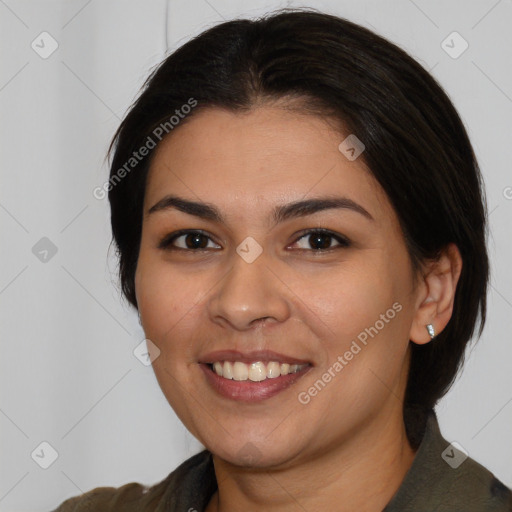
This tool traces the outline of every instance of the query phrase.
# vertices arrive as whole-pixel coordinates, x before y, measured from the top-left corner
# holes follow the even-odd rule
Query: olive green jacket
[[[400,487],[382,512],[512,512],[512,492],[482,466],[445,440],[441,434],[435,413],[432,409],[428,414],[418,441],[419,445],[415,458]],[[79,496],[64,501],[54,512],[203,512],[217,487],[211,453],[205,450],[185,461],[160,483],[148,488],[138,483],[129,483],[118,488],[108,487],[99,487]]]

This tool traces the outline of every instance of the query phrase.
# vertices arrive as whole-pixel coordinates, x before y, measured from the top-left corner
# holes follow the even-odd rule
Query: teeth
[[[267,376],[267,368],[263,362],[254,362],[249,367],[248,376],[249,380],[257,382],[260,381],[265,380]]]
[[[237,361],[233,365],[233,379],[239,381],[244,381],[248,379],[248,367],[246,364]]]
[[[275,378],[280,376],[281,375],[280,371],[280,367],[279,363],[275,362],[271,362],[267,364],[267,378]]]
[[[276,378],[282,375],[286,375],[292,373],[296,373],[308,365],[302,365],[283,363],[272,361],[266,364],[260,361],[247,364],[238,361],[234,362],[227,361],[221,362],[219,361],[212,364],[213,369],[216,374],[224,378],[239,381],[245,381],[249,380],[255,382],[259,382],[268,379]]]
[[[231,362],[226,361],[223,366],[222,369],[222,375],[220,373],[218,374],[222,376],[228,379],[233,379],[233,366]],[[216,372],[215,368],[215,364],[214,369]],[[223,363],[219,363],[219,365],[221,364]]]
[[[223,367],[222,363],[218,362],[215,362],[214,365],[214,370],[218,375],[222,376],[223,374]]]

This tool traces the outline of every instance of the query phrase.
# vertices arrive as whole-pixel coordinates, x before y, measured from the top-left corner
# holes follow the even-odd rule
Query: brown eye
[[[158,246],[159,249],[172,250],[176,249],[181,250],[188,250],[192,251],[209,249],[208,245],[208,241],[211,241],[210,237],[201,231],[185,230],[181,230],[181,231],[168,235],[161,240]],[[213,248],[220,248],[219,245]]]
[[[342,236],[327,230],[319,229],[314,229],[303,233],[301,237],[296,241],[294,245],[298,243],[299,240],[306,239],[305,247],[298,247],[304,250],[312,250],[316,252],[326,251],[339,248],[345,248],[350,246],[349,240]],[[331,245],[334,240],[338,245]]]
[[[165,236],[159,243],[158,248],[165,250],[180,250],[196,252],[212,249],[220,249],[221,247],[214,243],[209,235],[201,231],[195,230],[182,230]],[[297,247],[301,250],[305,250],[313,252],[324,252],[341,248],[346,248],[350,246],[350,241],[343,236],[335,233],[331,231],[317,228],[303,232],[293,245],[297,245],[301,239],[305,239],[303,247]]]

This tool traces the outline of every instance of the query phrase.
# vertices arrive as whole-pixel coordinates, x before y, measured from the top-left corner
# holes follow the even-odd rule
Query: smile
[[[245,403],[259,403],[283,392],[300,379],[313,368],[311,364],[294,364],[271,362],[265,364],[260,361],[250,363],[223,361],[210,364],[203,363],[198,365],[206,378],[206,382],[214,392],[224,398]],[[223,373],[222,377],[217,373],[220,369]],[[271,376],[267,376],[269,369]],[[228,372],[223,372],[226,367]],[[232,375],[228,377],[230,370]],[[216,365],[218,370],[213,369]]]
[[[245,381],[260,382],[269,379],[274,379],[282,376],[299,372],[308,365],[306,364],[296,364],[280,363],[276,361],[265,363],[261,361],[257,361],[249,364],[239,361],[217,361],[210,365],[212,370],[219,376],[225,379],[239,381]]]

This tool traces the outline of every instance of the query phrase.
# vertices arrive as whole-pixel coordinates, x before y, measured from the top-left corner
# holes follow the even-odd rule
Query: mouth
[[[217,361],[209,365],[211,370],[221,377],[228,380],[260,382],[269,379],[274,379],[285,375],[297,373],[305,368],[309,364],[297,364],[281,363],[277,361],[271,361],[267,363],[262,361],[258,361],[247,364],[241,361]]]
[[[312,368],[312,364],[306,361],[289,357],[269,351],[262,351],[243,354],[235,351],[219,351],[204,357],[199,365],[206,377],[207,382],[215,392],[226,398],[239,401],[252,402],[265,400],[282,392],[302,377]]]

